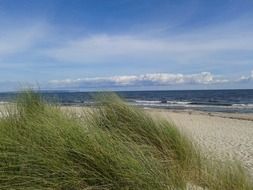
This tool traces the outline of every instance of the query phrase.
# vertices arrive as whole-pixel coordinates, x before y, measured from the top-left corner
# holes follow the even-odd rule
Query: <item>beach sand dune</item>
[[[178,127],[186,134],[190,136],[200,147],[207,157],[210,156],[214,156],[219,159],[223,160],[227,159],[240,161],[245,168],[250,174],[253,178],[253,114],[249,115],[234,114],[214,113],[204,113],[193,111],[188,112],[186,111],[178,112],[174,111],[170,111],[162,109],[147,109],[148,113],[155,117],[163,117],[174,123]],[[69,113],[74,112],[80,114],[83,109],[87,110],[87,107],[66,107],[61,107],[63,111],[67,111]],[[0,110],[3,114],[4,107],[0,105]]]
[[[166,118],[174,123],[184,132],[193,138],[196,143],[200,146],[203,151],[207,153],[206,155],[214,155],[218,158],[222,160],[226,158],[239,160],[243,165],[249,172],[253,178],[253,121],[249,119],[245,119],[245,116],[242,117],[238,114],[229,115],[231,114],[218,114],[218,113],[211,115],[195,112],[172,112],[164,110],[155,110],[153,109],[148,111],[155,115],[159,115]]]
[[[193,111],[170,111],[163,109],[147,109],[146,111],[156,118],[159,117],[163,117],[172,122],[184,133],[192,138],[200,147],[207,157],[214,157],[223,160],[229,159],[230,160],[237,160],[241,162],[244,167],[250,174],[253,178],[253,114],[220,113],[212,113]],[[83,108],[79,107],[61,107],[65,110],[73,112],[80,113]]]
[[[181,131],[185,133],[193,139],[200,147],[207,157],[209,156],[217,158],[221,160],[236,160],[240,161],[245,168],[250,174],[253,178],[253,114],[220,113],[212,113],[193,111],[170,111],[163,109],[147,109],[146,111],[156,118],[159,117],[163,117],[174,123]],[[73,112],[80,113],[83,108],[79,107],[61,107],[65,110]]]

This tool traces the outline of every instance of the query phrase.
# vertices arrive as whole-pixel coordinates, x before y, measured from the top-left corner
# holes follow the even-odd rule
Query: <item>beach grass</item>
[[[253,190],[253,184],[247,174],[237,162],[223,162],[212,159],[207,160],[194,143],[177,129],[172,123],[159,118],[153,118],[141,109],[129,105],[114,94],[103,93],[97,97],[97,105],[91,109],[83,109],[82,113],[64,113],[59,106],[50,104],[44,101],[39,94],[31,91],[24,91],[14,104],[5,108],[0,119],[0,189],[48,189],[65,190],[125,190],[159,190],[197,188],[215,190]]]

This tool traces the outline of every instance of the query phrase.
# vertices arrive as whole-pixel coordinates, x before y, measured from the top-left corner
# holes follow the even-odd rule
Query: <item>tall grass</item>
[[[0,189],[40,189],[77,190],[81,189],[98,190],[121,190],[185,189],[190,186],[197,186],[208,189],[220,189],[231,190],[235,189],[250,190],[253,186],[246,174],[238,164],[232,163],[222,163],[204,159],[200,152],[192,142],[178,131],[176,127],[166,121],[159,119],[153,119],[144,111],[126,104],[115,95],[104,95],[99,97],[97,107],[91,110],[84,109],[81,115],[64,113],[59,107],[45,103],[38,94],[31,92],[25,92],[17,100],[16,106],[6,108],[5,112],[0,120]]]

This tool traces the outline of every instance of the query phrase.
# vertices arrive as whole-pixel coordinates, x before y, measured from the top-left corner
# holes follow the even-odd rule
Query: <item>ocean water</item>
[[[149,108],[160,108],[182,110],[195,110],[211,112],[220,112],[243,113],[253,113],[253,90],[186,90],[182,91],[127,91],[115,92],[131,104],[138,106]],[[84,105],[88,106],[94,104],[94,97],[98,93],[94,92],[68,92],[63,91],[59,92],[41,92],[44,98],[51,101],[65,105],[76,105],[80,106]],[[13,101],[17,95],[17,93],[0,93],[0,104],[3,104],[7,102]]]

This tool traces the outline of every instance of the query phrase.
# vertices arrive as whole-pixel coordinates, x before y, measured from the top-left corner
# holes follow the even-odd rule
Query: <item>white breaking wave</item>
[[[182,105],[187,105],[193,102],[185,101],[175,101],[159,100],[160,101],[154,100],[156,101],[150,100],[134,100],[135,103],[142,104],[160,104],[158,105],[165,104],[172,104],[177,105],[175,104]]]
[[[253,104],[233,104],[232,107],[237,108],[253,108]]]
[[[207,103],[208,104],[195,104],[189,101],[173,101],[159,100],[161,101],[153,100],[133,100],[133,102],[131,102],[131,104],[139,106],[156,107],[173,107],[198,108],[214,108],[233,109],[253,109],[253,104],[241,104],[223,105],[211,105]]]
[[[160,101],[155,101],[141,100],[134,100],[134,102],[138,103],[151,104],[158,104],[162,102]]]
[[[183,105],[187,105],[193,102],[183,101],[167,101],[167,103],[172,104]]]

